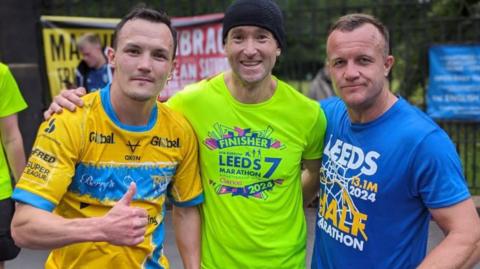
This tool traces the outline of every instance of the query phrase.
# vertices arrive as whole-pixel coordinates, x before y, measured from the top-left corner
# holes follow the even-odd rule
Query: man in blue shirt
[[[394,57],[389,54],[389,34],[385,26],[375,18],[364,14],[351,14],[340,18],[331,28],[327,42],[328,69],[339,98],[332,98],[321,102],[328,122],[322,160],[321,179],[305,186],[309,193],[305,195],[307,200],[320,190],[312,268],[399,268],[469,268],[475,263],[476,247],[480,238],[480,222],[463,177],[460,160],[447,134],[422,112],[390,91],[387,77],[394,63]],[[428,229],[431,216],[446,234],[446,238],[426,256]]]

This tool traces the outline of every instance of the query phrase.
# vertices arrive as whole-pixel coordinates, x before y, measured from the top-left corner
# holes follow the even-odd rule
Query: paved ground
[[[37,251],[24,249],[19,256],[14,260],[6,263],[6,269],[36,269],[43,268],[43,263],[47,255],[48,251]],[[175,246],[174,235],[172,225],[170,221],[170,213],[167,213],[166,224],[166,254],[170,261],[172,269],[178,269],[182,268],[181,260]],[[315,221],[315,213],[313,209],[307,209],[307,219],[309,227],[308,255],[307,260],[308,266],[310,263],[313,240],[313,225]],[[432,222],[430,226],[430,230],[428,246],[429,249],[438,244],[442,239],[443,235],[435,223]],[[480,264],[475,267],[475,269],[480,269]]]

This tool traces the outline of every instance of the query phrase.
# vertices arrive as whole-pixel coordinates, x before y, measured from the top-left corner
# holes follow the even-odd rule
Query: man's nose
[[[248,38],[245,43],[245,48],[244,46],[243,52],[248,56],[252,56],[256,54],[257,52],[257,46],[255,40],[252,38]]]
[[[152,69],[152,61],[151,56],[150,58],[148,54],[144,54],[139,57],[138,68],[140,70],[144,72],[150,72]]]
[[[360,73],[358,67],[353,63],[349,63],[351,62],[347,63],[346,68],[345,66],[344,78],[348,80],[353,80],[357,79],[360,75]]]

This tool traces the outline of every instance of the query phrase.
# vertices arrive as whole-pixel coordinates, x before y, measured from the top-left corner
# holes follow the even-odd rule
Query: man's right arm
[[[75,219],[66,219],[47,211],[39,209],[27,204],[19,203],[18,202],[12,223],[12,235],[17,246],[35,249],[50,249],[62,247],[70,244],[87,241],[102,241],[102,237],[100,229],[95,228],[101,225],[99,218]]]
[[[53,97],[52,102],[49,107],[44,113],[44,119],[47,120],[54,114],[60,114],[64,107],[70,111],[75,111],[76,107],[83,107],[83,100],[79,97],[85,96],[86,92],[85,88],[79,86],[79,88],[67,90],[63,89],[57,96]]]
[[[17,203],[17,207],[12,222],[11,231],[16,244],[21,247],[36,249],[49,249],[62,247],[70,244],[91,241],[95,242],[104,241],[114,245],[127,246],[131,246],[136,245],[144,241],[144,236],[148,222],[147,212],[143,209],[129,206],[136,191],[136,186],[133,182],[126,193],[106,215],[102,217],[67,219],[44,210],[32,206],[27,204]]]

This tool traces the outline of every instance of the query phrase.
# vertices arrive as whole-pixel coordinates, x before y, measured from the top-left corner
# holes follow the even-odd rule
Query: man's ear
[[[385,60],[384,69],[385,67],[384,76],[387,78],[393,66],[395,61],[394,56],[390,55],[388,55]]]
[[[222,44],[222,49],[225,55],[226,54],[228,53],[226,53],[227,47],[227,46],[225,42]]]
[[[107,49],[106,47],[106,52],[108,61],[111,66],[114,66],[115,64],[115,51],[112,47],[108,47]]]
[[[177,61],[175,58],[172,62],[172,64],[169,74],[167,78],[167,82],[173,79],[173,76],[176,68],[177,62]]]

